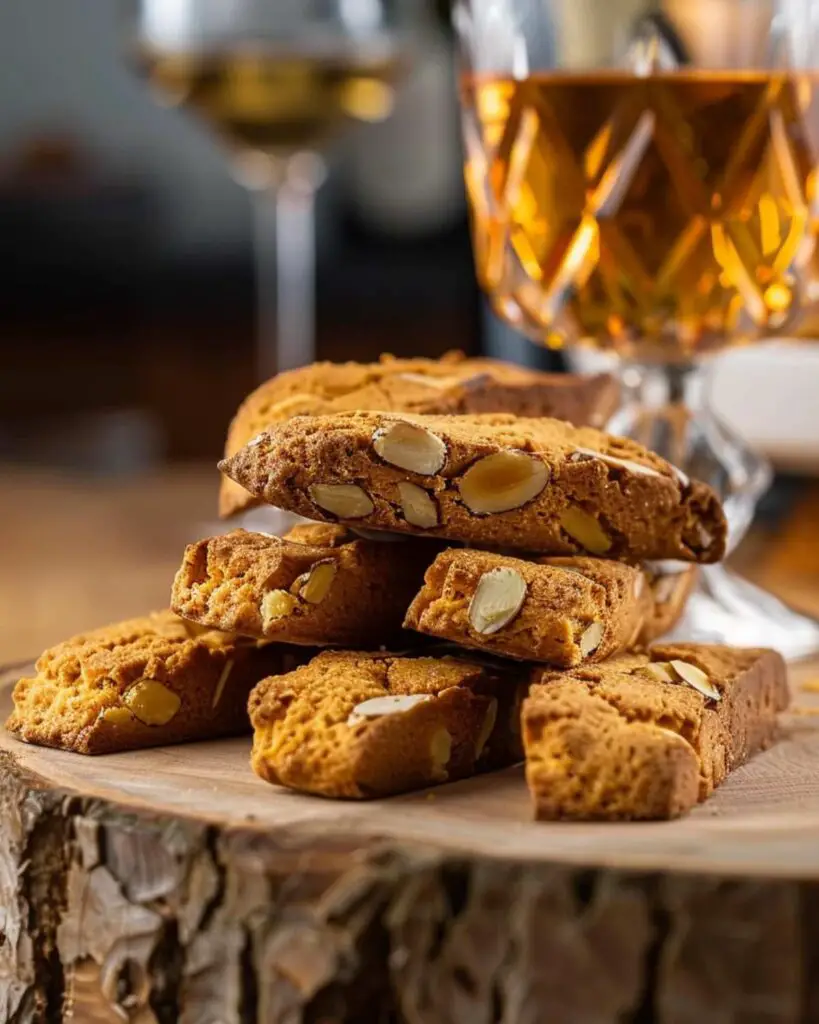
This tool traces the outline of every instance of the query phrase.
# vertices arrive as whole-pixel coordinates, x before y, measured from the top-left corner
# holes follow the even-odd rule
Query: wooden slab
[[[517,861],[558,862],[573,865],[774,878],[819,878],[819,695],[800,688],[805,681],[819,681],[819,663],[806,663],[791,670],[795,706],[816,711],[817,715],[788,715],[785,740],[731,775],[711,799],[683,820],[665,823],[617,824],[553,824],[532,821],[522,768],[396,798],[362,803],[331,801],[302,795],[261,782],[248,767],[250,739],[210,742],[92,758],[26,745],[2,733],[0,745],[24,772],[35,775],[51,787],[114,805],[231,829],[266,833],[275,838],[301,841],[318,833],[347,841],[380,839],[433,846],[440,850]],[[20,670],[5,674],[0,692],[0,715],[5,719],[10,707],[10,689]]]

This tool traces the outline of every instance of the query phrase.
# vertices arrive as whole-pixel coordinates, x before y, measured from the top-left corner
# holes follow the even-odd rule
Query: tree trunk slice
[[[520,769],[378,803],[346,804],[301,796],[261,783],[248,768],[249,740],[222,741],[91,759],[29,746],[0,736],[0,1022],[182,1024],[725,1024],[808,1024],[819,1020],[819,716],[791,716],[786,740],[732,775],[711,801],[680,822],[632,825],[554,825],[533,823]],[[795,684],[819,677],[817,663],[794,670]],[[819,710],[819,695],[797,690],[794,703]],[[9,711],[9,677],[0,685],[0,714]]]

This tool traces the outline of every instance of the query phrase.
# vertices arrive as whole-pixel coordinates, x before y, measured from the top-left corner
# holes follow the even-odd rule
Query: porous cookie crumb
[[[610,820],[664,819],[679,816],[709,796],[731,770],[773,741],[777,726],[777,714],[786,708],[789,700],[784,660],[775,652],[763,649],[742,650],[710,645],[655,645],[648,654],[622,655],[602,664],[577,668],[563,673],[542,669],[534,671],[532,692],[524,704],[523,726],[527,763],[527,780],[538,819]]]
[[[272,428],[219,467],[261,500],[312,519],[450,539],[490,548],[513,548],[544,554],[583,554],[635,562],[647,559],[671,559],[704,563],[718,561],[725,551],[726,523],[716,495],[704,484],[688,481],[669,464],[635,442],[550,419],[519,419],[512,416],[418,416],[362,412],[320,416],[299,416]],[[420,495],[415,494],[410,509],[400,486],[409,483],[427,496],[428,529],[414,522]]]
[[[504,412],[525,416],[548,416],[578,424],[604,425],[617,408],[620,390],[614,378],[604,375],[551,374],[489,359],[466,359],[461,353],[451,352],[439,359],[399,359],[386,355],[373,364],[321,362],[280,374],[263,384],[244,401],[230,426],[224,455],[228,459],[269,426],[299,414],[322,414],[363,409],[448,414]],[[220,515],[231,516],[256,503],[255,499],[240,485],[225,476],[220,493]]]
[[[79,635],[44,652],[36,663],[35,677],[20,679],[13,692],[14,709],[5,726],[15,737],[28,742],[92,755],[239,734],[249,730],[245,703],[253,686],[267,674],[297,665],[300,657],[276,645],[260,646],[236,637],[183,622],[168,610]]]
[[[408,628],[497,655],[566,667],[603,660],[633,646],[652,610],[651,591],[640,569],[613,561],[579,557],[550,559],[547,564],[472,549],[449,549],[439,554],[426,573],[425,583],[408,610],[405,624]]]
[[[185,619],[210,627],[259,638],[295,644],[374,647],[392,640],[400,631],[405,610],[421,582],[425,567],[438,548],[409,538],[395,544],[359,538],[342,527],[318,524],[295,527],[284,539],[239,530],[197,542],[187,548],[172,590],[172,608]]]
[[[249,704],[254,733],[252,767],[266,781],[325,796],[357,799],[386,796],[464,778],[481,771],[504,767],[521,759],[519,719],[527,672],[453,657],[410,657],[335,651],[323,653],[294,672],[264,680],[254,690]]]

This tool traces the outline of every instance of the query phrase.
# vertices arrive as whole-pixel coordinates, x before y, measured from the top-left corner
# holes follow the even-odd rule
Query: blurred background
[[[150,87],[127,40],[128,5],[102,0],[27,0],[0,4],[0,568],[0,662],[23,658],[75,631],[164,604],[183,544],[213,526],[217,481],[215,466],[229,420],[258,377],[252,200],[212,130],[165,89]],[[436,355],[453,348],[492,354],[551,369],[564,369],[564,356],[531,346],[489,317],[475,281],[463,187],[454,48],[447,0],[409,0],[421,25],[382,116],[359,116],[324,149],[327,176],[316,196],[316,350],[319,358],[372,360],[385,351],[401,355]],[[769,503],[770,529],[775,530],[804,484],[788,475]],[[750,418],[734,373],[724,378],[725,406],[752,432],[760,406]],[[347,7],[366,18],[369,0],[348,0]],[[802,450],[782,468],[806,472]],[[186,7],[182,0],[164,0],[166,13]],[[802,391],[812,390],[811,376],[801,374]]]
[[[106,0],[30,0],[0,5],[0,607],[0,662],[21,658],[77,630],[164,604],[182,544],[213,525],[217,480],[215,468],[229,419],[257,381],[257,317],[251,196],[233,177],[226,148],[204,121],[149,84],[135,66],[132,30],[137,5]],[[433,356],[453,347],[473,352],[509,341],[505,330],[487,325],[473,270],[463,189],[453,41],[447,0],[410,0],[420,15],[411,53],[383,118],[355,119],[324,148],[327,176],[317,195],[316,353],[322,359],[374,359],[382,352]],[[560,365],[560,359],[513,338],[521,357],[542,365]],[[164,12],[183,12],[185,3],[167,1]]]
[[[106,0],[30,0],[0,8],[0,337],[5,369],[0,375],[0,458],[10,462],[48,462],[107,473],[134,470],[164,459],[212,458],[221,450],[226,423],[254,382],[255,315],[251,207],[247,192],[231,178],[225,150],[207,126],[186,110],[163,107],[125,59],[123,7]],[[425,356],[455,347],[474,352],[483,345],[479,294],[474,280],[464,201],[452,41],[446,3],[429,3],[431,17],[405,77],[397,87],[393,116],[381,123],[355,123],[327,150],[328,178],[318,195],[317,349],[321,359],[373,359],[382,351]]]

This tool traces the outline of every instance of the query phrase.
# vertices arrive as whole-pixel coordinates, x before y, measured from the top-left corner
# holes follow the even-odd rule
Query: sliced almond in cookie
[[[234,663],[233,659],[229,659],[225,664],[214,691],[214,695],[212,701],[212,707],[215,708],[218,704],[220,700],[229,676],[232,670]]]
[[[374,511],[374,504],[363,488],[355,484],[314,484],[309,489],[310,497],[318,507],[342,519],[354,519],[366,517]]]
[[[710,681],[707,675],[696,666],[681,660],[672,660],[669,664],[681,680],[707,698],[716,701],[721,700],[721,693]]]
[[[464,503],[473,513],[480,514],[500,513],[520,508],[535,498],[545,489],[550,477],[550,470],[543,461],[522,451],[510,450],[493,454],[481,459],[469,468],[457,485]]]
[[[476,761],[480,758],[489,739],[495,727],[497,719],[498,705],[497,699],[493,697],[490,700],[480,732],[476,742],[475,751],[475,757]]]
[[[115,706],[106,708],[99,713],[99,721],[115,726],[127,726],[134,722],[136,716],[126,707]]]
[[[339,568],[333,559],[316,562],[308,572],[301,575],[295,580],[290,590],[309,603],[316,605],[322,602],[329,592]]]
[[[138,680],[125,694],[123,700],[135,717],[145,724],[151,726],[160,726],[168,724],[176,715],[181,705],[181,697],[160,682],[150,679]]]
[[[676,676],[671,669],[669,663],[655,662],[643,667],[639,670],[658,682],[675,683],[678,681]]]
[[[379,428],[373,435],[373,446],[376,452],[386,463],[420,475],[434,475],[442,469],[446,461],[447,451],[446,445],[439,437],[428,430],[408,421],[398,421],[386,427]]]
[[[468,614],[470,624],[479,634],[488,635],[496,633],[507,625],[518,615],[526,598],[527,586],[522,576],[513,569],[502,567],[487,572],[481,577],[470,604]]]
[[[595,555],[604,555],[609,551],[612,545],[612,540],[605,532],[597,519],[591,514],[576,506],[569,506],[560,514],[560,523],[563,530],[587,551]]]
[[[448,766],[452,751],[452,737],[448,730],[442,727],[433,734],[430,745],[433,778],[444,782],[448,777]]]
[[[649,476],[658,477],[663,475],[653,468],[633,461],[624,459],[591,449],[578,447],[570,457],[570,461],[584,461],[590,459],[598,459],[609,465],[627,470],[634,473]]]
[[[262,599],[260,609],[265,627],[274,622],[289,616],[298,605],[297,598],[285,590],[278,589],[267,592]]]
[[[439,514],[436,502],[423,488],[408,482],[399,482],[398,489],[404,517],[409,524],[424,529],[430,529],[439,526]]]
[[[579,641],[579,645],[582,657],[585,658],[597,650],[604,636],[605,628],[602,622],[594,622],[588,626],[581,636]]]
[[[431,695],[425,694],[410,694],[406,695],[390,695],[373,698],[356,706],[350,714],[347,721],[347,725],[353,725],[363,720],[404,713],[421,704],[433,699]]]

